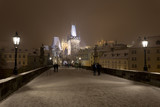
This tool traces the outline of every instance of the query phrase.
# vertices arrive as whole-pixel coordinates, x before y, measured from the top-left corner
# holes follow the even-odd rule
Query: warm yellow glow
[[[63,50],[68,49],[68,43],[64,41],[62,41],[62,50],[65,51]]]
[[[50,57],[49,60],[52,60],[52,57]]]
[[[102,46],[106,44],[106,41],[104,40],[99,40],[101,41],[97,41],[97,45],[100,46]]]

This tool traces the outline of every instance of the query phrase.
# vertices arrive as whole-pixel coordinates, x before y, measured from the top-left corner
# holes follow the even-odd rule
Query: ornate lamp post
[[[79,57],[79,67],[81,67],[81,57]]]
[[[146,49],[148,45],[148,42],[145,37],[144,40],[142,42],[143,48],[144,46],[144,71],[148,71],[146,59]]]
[[[17,31],[14,37],[13,35],[13,41],[15,48],[15,64],[13,72],[13,74],[17,75],[18,74],[17,67],[17,54],[18,46],[20,42],[20,36],[19,38]]]

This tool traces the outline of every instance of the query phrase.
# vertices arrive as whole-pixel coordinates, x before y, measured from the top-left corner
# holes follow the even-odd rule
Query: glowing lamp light
[[[17,31],[16,34],[13,38],[13,42],[17,49],[18,44],[19,46],[20,40],[20,36],[19,38]]]
[[[50,57],[49,60],[52,60],[52,57]]]
[[[17,65],[17,54],[18,46],[20,42],[20,36],[19,38],[17,31],[14,37],[13,36],[13,41],[15,48],[15,64],[13,72],[13,74],[17,75],[18,74]]]
[[[79,57],[79,60],[81,60],[81,57]]]
[[[75,37],[76,35],[77,37],[76,30],[76,26],[74,25],[72,25],[71,31],[71,35]]]
[[[147,47],[148,46],[148,42],[145,37],[143,41],[142,40],[142,45],[143,47]]]

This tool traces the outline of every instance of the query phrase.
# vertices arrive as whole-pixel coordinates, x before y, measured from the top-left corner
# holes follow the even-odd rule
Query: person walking
[[[97,69],[98,75],[100,75],[101,69],[102,68],[100,64],[98,62],[97,64]]]
[[[56,64],[56,70],[58,73],[58,64]]]
[[[56,72],[56,64],[53,65],[54,69],[54,72]]]
[[[94,77],[96,75],[96,71],[97,67],[95,63],[92,65],[93,73]]]

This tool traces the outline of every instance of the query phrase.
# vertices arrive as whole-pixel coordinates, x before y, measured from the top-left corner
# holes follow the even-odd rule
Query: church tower
[[[77,53],[80,48],[80,36],[77,36],[76,30],[76,26],[74,25],[72,25],[71,28],[71,34],[68,38],[68,55],[73,55]]]

